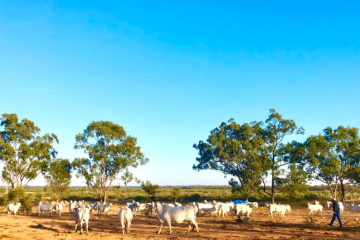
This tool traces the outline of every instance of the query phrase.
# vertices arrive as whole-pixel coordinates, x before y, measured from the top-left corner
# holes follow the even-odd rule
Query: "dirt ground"
[[[113,206],[108,215],[99,217],[93,213],[90,218],[89,227],[89,234],[74,233],[74,215],[68,213],[68,207],[65,208],[61,217],[56,215],[50,217],[48,212],[39,218],[35,212],[28,216],[21,215],[21,213],[17,216],[8,216],[3,209],[0,214],[0,239],[116,239],[224,239],[360,239],[360,214],[352,214],[347,210],[342,214],[343,228],[327,226],[332,216],[331,210],[326,210],[321,214],[315,215],[315,227],[310,224],[306,224],[304,220],[308,213],[308,209],[293,209],[293,213],[287,215],[285,219],[275,218],[272,219],[268,217],[267,208],[261,207],[253,211],[250,221],[246,223],[237,223],[235,215],[224,219],[218,217],[202,216],[197,218],[200,232],[200,237],[193,231],[189,235],[185,235],[187,224],[173,224],[173,233],[169,236],[169,228],[165,225],[160,235],[155,234],[159,228],[159,220],[155,217],[148,217],[144,215],[138,215],[133,220],[130,234],[122,234],[119,221],[117,217],[119,206]],[[339,226],[336,221],[333,226]]]

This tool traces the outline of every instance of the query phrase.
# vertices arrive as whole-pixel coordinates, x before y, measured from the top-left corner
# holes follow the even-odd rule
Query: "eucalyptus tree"
[[[285,180],[282,176],[284,171],[283,170],[286,166],[299,160],[296,156],[299,147],[300,147],[299,143],[294,142],[293,144],[285,143],[285,137],[295,134],[304,134],[304,128],[296,126],[295,120],[285,119],[278,113],[274,109],[270,109],[270,114],[264,125],[260,124],[263,127],[258,131],[264,141],[264,151],[267,156],[266,160],[267,159],[269,167],[265,173],[270,178],[271,184],[271,191],[264,191],[271,197],[273,204],[275,200],[275,188]]]
[[[198,151],[199,157],[196,158],[197,164],[193,164],[193,169],[197,171],[206,170],[213,170],[221,172],[225,174],[225,176],[229,175],[234,177],[237,179],[231,179],[229,183],[232,187],[233,192],[237,191],[247,195],[248,198],[251,194],[256,195],[257,192],[261,183],[260,177],[264,170],[270,168],[268,157],[264,151],[265,143],[264,141],[258,133],[259,128],[258,123],[245,124],[241,125],[237,124],[232,118],[226,123],[222,123],[219,127],[212,130],[206,142],[200,141],[192,146]]]
[[[73,163],[73,167],[77,170],[77,177],[81,176],[85,178],[87,186],[92,188],[98,195],[101,202],[105,202],[107,197],[107,191],[119,173],[124,171],[130,167],[136,168],[140,165],[147,164],[148,160],[143,154],[139,146],[137,146],[137,139],[131,136],[127,135],[123,127],[108,121],[91,122],[84,131],[76,136],[75,149],[82,149],[89,156],[86,158],[76,158]]]
[[[43,168],[42,171],[44,175],[44,177],[47,183],[51,194],[54,200],[58,201],[62,198],[64,198],[68,191],[71,180],[71,175],[72,167],[70,161],[66,159],[53,159],[47,163]]]
[[[45,163],[56,156],[56,152],[53,146],[54,142],[59,142],[57,136],[54,134],[46,134],[42,136],[40,134],[40,128],[35,125],[32,121],[25,119],[19,121],[16,114],[2,114],[2,118],[0,118],[0,125],[2,129],[0,132],[0,161],[3,165],[2,177],[4,181],[10,184],[13,190],[17,188],[26,186],[30,181],[35,179],[41,171],[44,164]]]
[[[314,178],[327,184],[330,188],[334,185],[336,186],[332,190],[333,197],[335,197],[337,185],[339,184],[343,203],[345,200],[345,184],[349,181],[356,179],[356,173],[359,172],[360,164],[360,140],[357,128],[339,126],[336,130],[329,127],[323,130],[323,133],[319,135],[310,137],[306,140],[307,156],[308,170]]]

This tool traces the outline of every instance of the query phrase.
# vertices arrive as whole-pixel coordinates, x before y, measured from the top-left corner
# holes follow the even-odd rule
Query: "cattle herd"
[[[120,208],[118,215],[120,221],[123,234],[130,231],[132,219],[140,211],[148,210],[157,215],[160,222],[160,228],[157,233],[160,234],[164,224],[168,225],[171,235],[171,222],[181,223],[187,220],[188,224],[187,234],[191,228],[199,233],[198,225],[195,217],[204,214],[222,216],[223,218],[229,214],[237,215],[240,219],[239,215],[246,215],[248,220],[253,208],[259,208],[258,202],[250,202],[247,204],[235,204],[232,202],[218,202],[214,201],[210,202],[204,200],[204,202],[198,202],[183,206],[179,203],[175,202],[174,204],[155,202],[145,204],[133,201],[126,203],[126,206]],[[75,232],[77,232],[77,226],[80,225],[80,230],[83,234],[83,224],[88,232],[88,225],[92,210],[97,212],[99,217],[103,213],[107,214],[110,209],[113,205],[112,203],[103,204],[99,202],[85,206],[85,201],[69,201],[61,201],[56,203],[39,203],[37,208],[39,216],[44,212],[49,212],[51,217],[54,210],[60,216],[63,209],[68,204],[69,213],[74,214],[75,222]],[[278,216],[284,218],[286,213],[291,213],[291,206],[287,204],[270,204],[266,203],[265,206],[269,211],[269,217]],[[308,203],[309,215],[315,212],[323,212],[323,207],[318,200],[314,204]],[[21,205],[20,203],[12,203],[8,205],[7,211],[10,216],[12,214],[16,215]],[[350,210],[350,212],[360,212],[360,205],[347,205],[345,208]],[[340,213],[344,211],[344,205],[339,201]],[[332,207],[331,202],[327,201],[325,206],[329,209]]]

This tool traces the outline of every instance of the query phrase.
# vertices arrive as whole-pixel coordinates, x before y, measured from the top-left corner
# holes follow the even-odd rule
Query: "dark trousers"
[[[342,223],[340,217],[340,212],[335,212],[333,215],[333,217],[331,221],[330,225],[332,225],[336,217],[338,219],[340,227],[342,227]]]

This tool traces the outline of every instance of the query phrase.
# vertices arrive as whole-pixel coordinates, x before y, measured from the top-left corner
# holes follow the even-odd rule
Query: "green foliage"
[[[33,122],[27,119],[23,119],[20,123],[16,114],[3,114],[0,120],[0,126],[3,127],[3,131],[0,131],[0,162],[4,163],[4,168],[2,172],[2,177],[6,183],[10,183],[13,189],[26,186],[29,182],[37,177],[40,172],[44,162],[55,156],[56,152],[52,145],[54,141],[58,142],[57,136],[53,134],[47,134],[43,136],[39,136],[40,130]]]
[[[239,182],[233,179],[231,181],[233,191],[236,189],[238,190],[245,189],[248,193],[252,192],[256,193],[259,185],[261,184],[260,177],[261,175],[268,166],[267,156],[263,150],[264,148],[264,141],[258,133],[260,128],[259,124],[256,123],[239,125],[232,119],[227,123],[222,123],[219,127],[212,130],[206,142],[201,141],[193,146],[198,152],[200,157],[196,157],[197,165],[193,164],[193,169],[198,171],[210,169],[222,172],[226,175],[236,176]]]
[[[22,211],[24,214],[29,215],[32,211],[32,209],[34,205],[34,199],[32,195],[28,194],[27,194],[20,200],[21,204],[20,211]]]
[[[150,181],[146,181],[146,183],[143,182],[141,185],[141,187],[145,192],[148,196],[149,197],[154,197],[158,191],[159,187],[159,186],[155,184],[151,184],[151,182]]]
[[[289,197],[298,198],[296,197],[300,195],[307,192],[308,191],[308,187],[306,184],[307,175],[305,171],[301,168],[297,168],[296,164],[291,164],[290,166],[290,170],[287,175],[280,188],[281,192]]]
[[[71,173],[72,167],[70,162],[66,159],[53,159],[47,164],[46,168],[42,169],[44,176],[45,174],[45,179],[48,185],[43,188],[48,188],[48,190],[53,200],[58,201],[66,196],[66,194],[68,191],[71,179]],[[43,191],[47,192],[45,189]]]
[[[182,192],[182,189],[179,187],[175,187],[171,189],[171,194],[174,199],[175,197],[175,203],[181,194]]]
[[[100,201],[104,202],[109,188],[120,172],[125,170],[129,167],[135,167],[146,164],[148,161],[140,150],[140,148],[137,144],[137,139],[131,136],[127,136],[125,130],[120,126],[111,122],[105,121],[100,121],[98,122],[93,122],[86,128],[82,134],[76,135],[75,149],[82,149],[88,156],[88,158],[78,158],[74,160],[73,165],[77,172],[77,176],[82,176],[86,179],[86,184],[94,190],[98,194]]]
[[[345,182],[348,180],[354,180],[356,177],[355,172],[359,171],[360,163],[360,139],[358,135],[358,129],[354,128],[339,126],[336,130],[329,127],[323,130],[323,134],[309,137],[306,141],[305,144],[307,152],[306,160],[304,163],[308,164],[307,170],[314,178],[327,184],[331,189],[334,198],[337,190],[337,185],[340,184],[342,198],[345,199]]]
[[[276,185],[280,185],[283,182],[281,176],[282,172],[281,167],[301,160],[298,153],[303,154],[302,145],[295,142],[287,144],[283,143],[285,137],[294,134],[303,134],[305,129],[297,127],[294,121],[285,119],[278,113],[274,109],[270,109],[270,114],[264,125],[264,122],[253,122],[249,124],[239,125],[232,119],[211,131],[209,136],[207,142],[201,141],[193,146],[198,152],[200,157],[196,157],[197,164],[193,165],[193,169],[198,171],[210,169],[222,172],[226,175],[237,177],[237,179],[231,179],[230,184],[233,192],[239,192],[247,198],[259,194],[260,183],[264,184],[262,190],[272,197],[272,202],[274,200]],[[269,175],[271,179],[271,189],[267,192],[266,185],[266,179]]]
[[[20,200],[24,197],[24,193],[25,194],[23,189],[21,188],[17,188],[14,190],[9,191],[8,195],[7,196],[7,202],[9,203],[13,203],[20,202]]]

